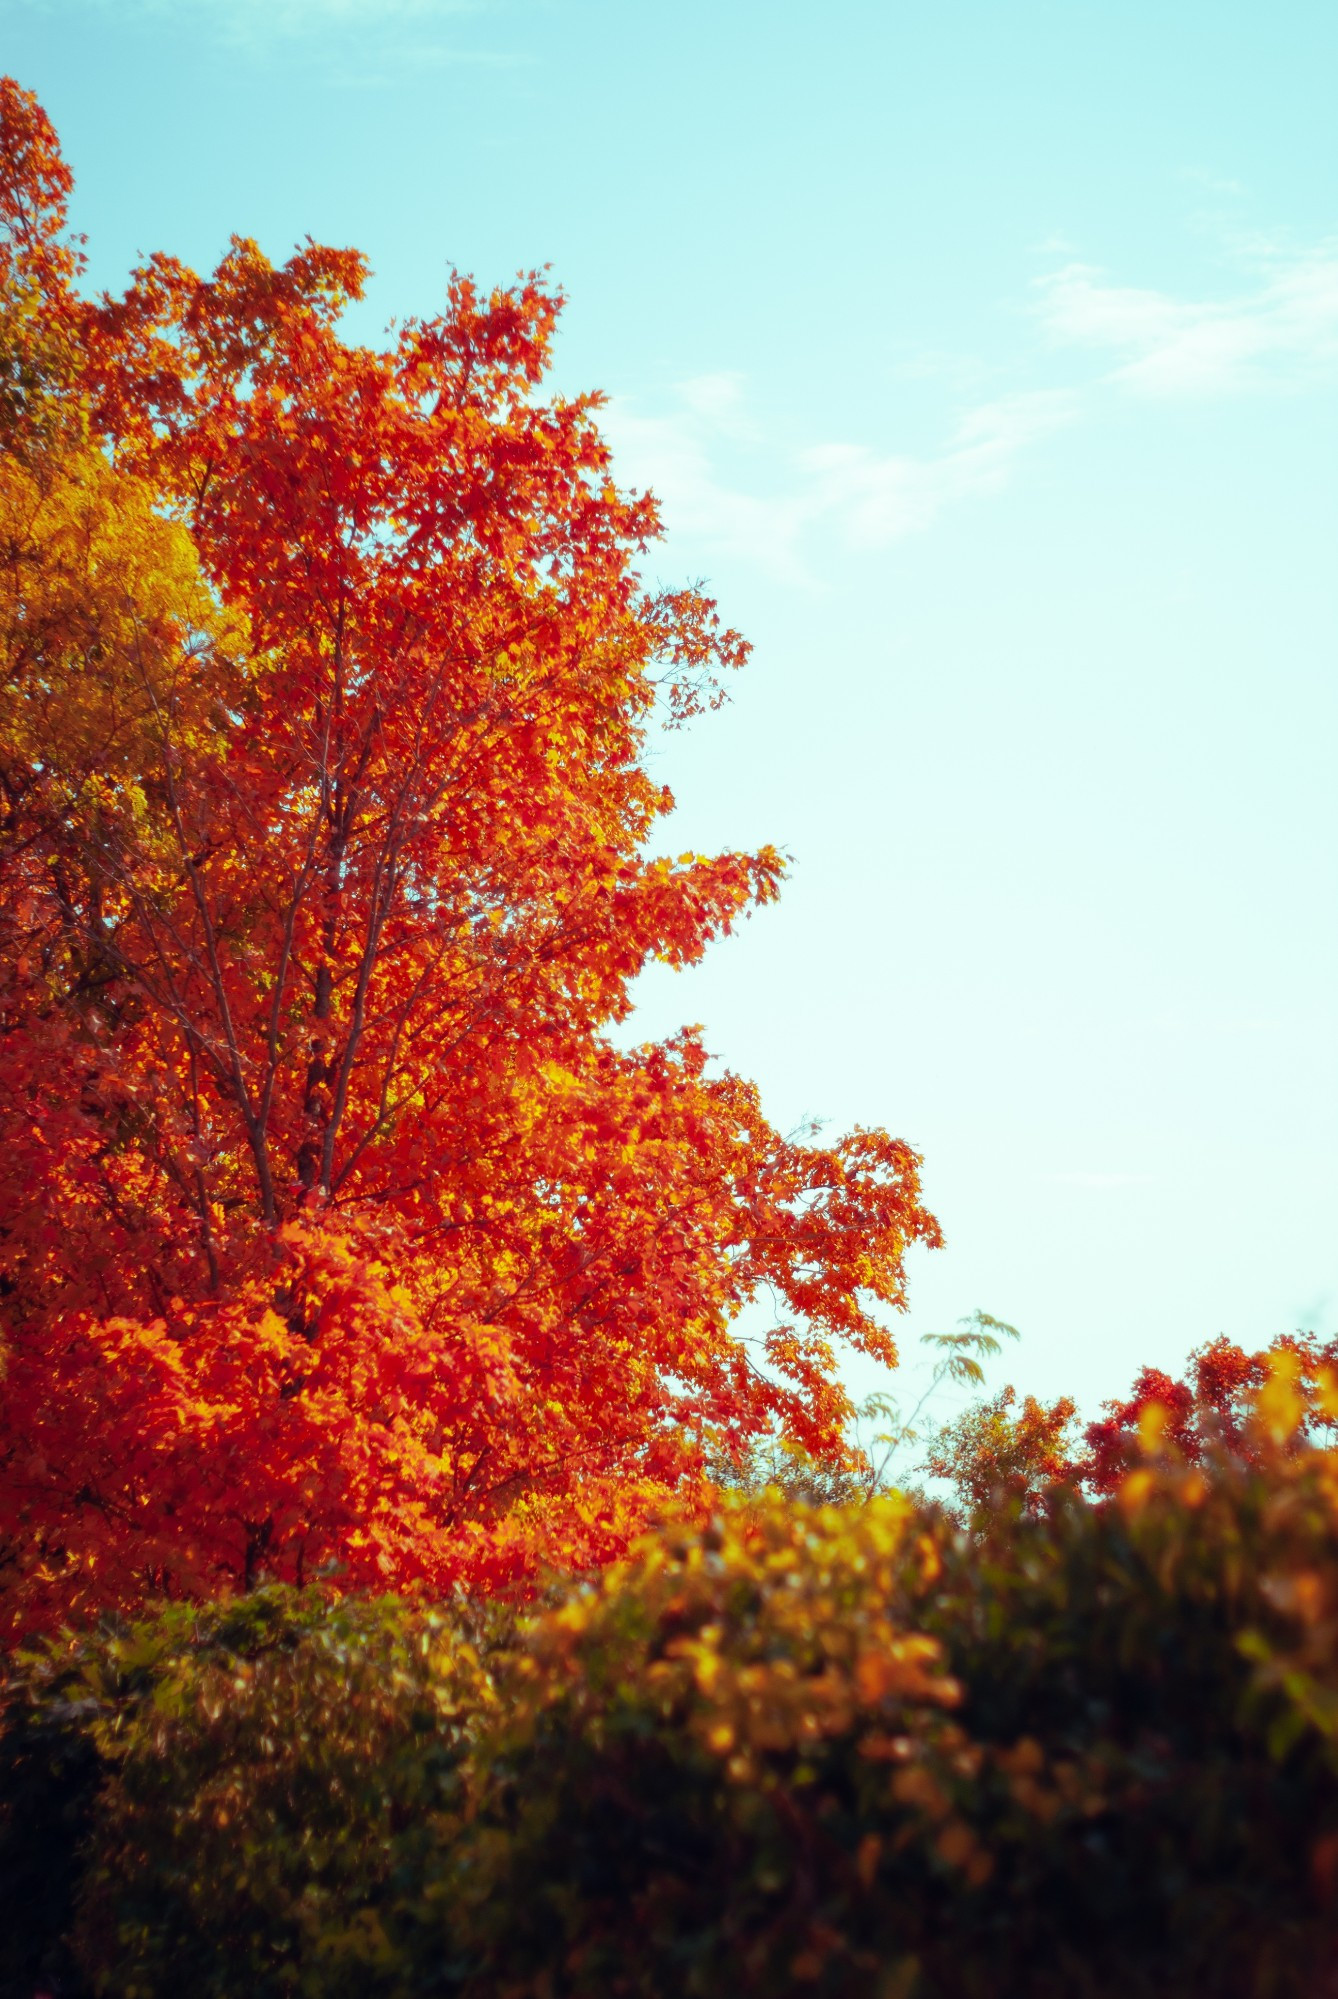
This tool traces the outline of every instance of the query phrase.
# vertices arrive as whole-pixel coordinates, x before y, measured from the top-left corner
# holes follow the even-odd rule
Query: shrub
[[[213,1609],[179,1606],[135,1625],[54,1641],[23,1659],[8,1689],[0,1863],[15,1903],[6,1913],[5,1990],[29,1999],[38,1975],[77,1987],[68,1945],[91,1988],[141,1996],[377,1992],[406,1949],[397,1927],[402,1882],[422,1882],[421,1847],[449,1840],[459,1802],[461,1746],[490,1707],[486,1653],[501,1615],[415,1611],[394,1600],[326,1602],[317,1594],[272,1587]],[[54,1884],[25,1916],[23,1884],[9,1864],[27,1854],[25,1876]]]
[[[1309,1994],[1338,1991],[1338,1541],[1338,1458],[1295,1449],[1286,1380],[1267,1392],[1251,1433],[1253,1463],[1224,1458],[1203,1469],[1159,1453],[1149,1424],[1145,1459],[1110,1505],[1059,1494],[1048,1517],[996,1512],[965,1535],[892,1499],[846,1513],[770,1505],[728,1516],[711,1535],[661,1543],[535,1626],[522,1662],[522,1691],[480,1748],[482,1812],[466,1850],[477,1873],[465,1928],[482,1943],[473,1991],[631,1995],[803,1992],[974,1999]]]
[[[850,1508],[806,1508],[774,1493],[732,1502],[708,1529],[663,1530],[617,1570],[556,1595],[515,1625],[381,1604],[328,1606],[280,1593],[34,1654],[11,1693],[9,1750],[64,1857],[76,1957],[95,1990],[137,1999],[163,1994],[451,1995],[451,1999],[665,1999],[795,1993],[840,1999],[1318,1999],[1338,1986],[1338,1456],[1303,1441],[1304,1402],[1279,1370],[1249,1417],[1247,1450],[1186,1461],[1144,1420],[1140,1460],[1109,1502],[1061,1492],[1044,1512],[994,1511],[969,1530],[897,1496]]]

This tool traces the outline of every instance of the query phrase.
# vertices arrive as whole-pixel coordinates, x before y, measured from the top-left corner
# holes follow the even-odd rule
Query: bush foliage
[[[809,1508],[775,1493],[733,1500],[707,1529],[662,1529],[626,1563],[517,1617],[268,1591],[211,1611],[175,1608],[134,1627],[52,1642],[19,1662],[7,1690],[4,1841],[6,1989],[135,1995],[637,1995],[807,1993],[909,1999],[1187,1995],[1283,1999],[1338,1992],[1338,1456],[1307,1443],[1296,1386],[1279,1368],[1248,1419],[1248,1447],[1186,1460],[1146,1419],[1140,1458],[1110,1501],[1059,1490],[1048,1510],[996,1507],[968,1528],[895,1496],[843,1508]]]

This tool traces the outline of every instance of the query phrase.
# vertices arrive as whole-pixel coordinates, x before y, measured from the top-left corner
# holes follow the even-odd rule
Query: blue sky
[[[884,1123],[919,1146],[950,1247],[916,1262],[909,1338],[981,1305],[1024,1330],[1007,1372],[1024,1387],[1096,1403],[1220,1330],[1251,1344],[1298,1325],[1338,1331],[1338,847],[1333,804],[1338,725],[1338,156],[1332,120],[1338,13],[1330,4],[943,0],[937,5],[599,0],[0,0],[4,64],[44,98],[79,178],[77,211],[100,283],[157,247],[207,266],[237,229],[279,256],[305,234],[366,249],[377,273],[360,331],[438,303],[448,262],[493,280],[548,262],[571,296],[558,356],[562,387],[603,387],[622,476],[661,494],[670,531],[658,573],[705,578],[757,650],[728,710],[656,750],[680,803],[667,837],[675,849],[776,840],[795,860],[788,893],[694,973],[645,981],[647,1031],[699,1018],[720,1055],[761,1082],[775,1120]]]

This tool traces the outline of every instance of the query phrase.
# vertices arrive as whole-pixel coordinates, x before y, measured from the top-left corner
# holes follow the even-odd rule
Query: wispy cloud
[[[1152,1185],[1152,1176],[1144,1173],[1072,1170],[1042,1175],[1048,1183],[1094,1192],[1108,1192]]]
[[[1189,166],[1182,170],[1181,178],[1184,182],[1213,196],[1236,200],[1246,196],[1248,190],[1239,180],[1224,176],[1202,166]]]
[[[834,441],[776,452],[773,434],[751,415],[742,377],[722,374],[699,377],[679,385],[669,409],[651,415],[626,398],[610,404],[605,423],[622,479],[654,487],[672,533],[797,579],[804,575],[802,542],[821,528],[851,548],[879,548],[926,528],[952,505],[1001,489],[1020,455],[1039,437],[1072,419],[1076,403],[1068,391],[1026,392],[979,405],[962,416],[937,451],[922,455],[880,453],[865,445]],[[720,469],[727,460],[735,477]]]
[[[1108,377],[1138,392],[1160,396],[1220,394],[1271,385],[1309,382],[1338,368],[1338,240],[1330,240],[1304,251],[1257,245],[1251,257],[1254,284],[1227,298],[1190,300],[1162,291],[1117,284],[1092,265],[1072,261],[1039,282],[1039,320],[1052,341],[1119,356]]]
[[[1066,387],[1031,387],[969,404],[937,448],[917,454],[888,451],[850,440],[800,441],[784,419],[763,421],[751,406],[746,380],[738,374],[706,374],[681,383],[658,410],[624,397],[610,404],[606,423],[622,479],[654,489],[674,537],[722,554],[742,556],[793,582],[805,580],[810,552],[822,535],[853,549],[877,549],[930,527],[952,508],[1000,492],[1043,438],[1080,420],[1096,395],[1111,385],[1149,397],[1223,395],[1271,386],[1307,386],[1338,373],[1338,238],[1305,248],[1254,238],[1237,251],[1242,280],[1227,296],[1203,299],[1117,282],[1093,264],[1069,259],[1037,283],[1035,314],[1051,352],[1060,347],[1094,357]],[[959,393],[971,374],[955,368]]]
[[[770,570],[782,570],[795,561],[798,537],[816,512],[812,496],[796,485],[792,467],[788,480],[764,475],[754,490],[721,472],[722,457],[750,460],[760,455],[760,442],[748,414],[742,377],[715,373],[679,383],[667,407],[652,413],[631,398],[612,398],[602,425],[613,447],[618,477],[626,484],[651,487],[660,501],[666,525],[674,534],[726,554],[742,556]]]
[[[1077,399],[1067,390],[1024,391],[977,406],[962,417],[940,451],[924,457],[876,453],[860,445],[832,444],[808,450],[802,460],[826,512],[837,521],[846,539],[859,548],[879,547],[931,525],[946,508],[976,496],[1000,491],[1024,451],[1038,439],[1073,420]]]
[[[75,13],[83,6],[116,12],[120,19],[169,24],[178,31],[184,28],[241,53],[269,55],[286,44],[300,46],[305,58],[314,52],[327,72],[356,55],[361,67],[348,75],[363,81],[384,81],[407,57],[430,66],[457,64],[511,65],[518,57],[469,45],[466,28],[493,12],[492,0],[28,0],[48,12]]]

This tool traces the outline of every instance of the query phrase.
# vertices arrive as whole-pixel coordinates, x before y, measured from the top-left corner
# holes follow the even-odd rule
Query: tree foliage
[[[1071,1451],[1076,1406],[1071,1398],[1059,1398],[1049,1406],[1028,1394],[1019,1405],[1016,1390],[1010,1385],[971,1406],[938,1432],[924,1466],[931,1476],[948,1482],[969,1514],[983,1514],[995,1506],[1014,1504],[1032,1512],[1075,1476]]]
[[[1304,1434],[1312,1439],[1338,1428],[1323,1385],[1338,1362],[1338,1341],[1300,1332],[1279,1337],[1269,1348],[1251,1353],[1221,1336],[1190,1353],[1183,1380],[1146,1366],[1139,1372],[1129,1396],[1106,1402],[1102,1415],[1080,1429],[1076,1403],[1066,1396],[1047,1404],[1028,1394],[1020,1403],[1011,1385],[971,1406],[937,1431],[923,1469],[948,1484],[966,1514],[984,1517],[1001,1506],[1035,1512],[1051,1504],[1063,1491],[1079,1489],[1095,1497],[1112,1494],[1150,1436],[1165,1437],[1186,1463],[1195,1464],[1221,1449],[1246,1458],[1253,1448],[1250,1416],[1256,1398],[1279,1363],[1289,1369],[1305,1411]]]
[[[879,1307],[901,1304],[905,1245],[938,1240],[907,1145],[868,1129],[831,1144],[777,1134],[745,1080],[712,1070],[696,1032],[629,1050],[613,1032],[648,961],[685,966],[779,886],[776,851],[662,858],[649,845],[672,800],[646,769],[647,730],[708,708],[748,649],[698,591],[649,588],[637,567],[659,531],[654,500],[615,486],[594,397],[544,394],[561,295],[536,274],[488,294],[457,275],[439,316],[403,325],[383,349],[346,341],[339,320],[367,276],[359,255],[309,243],[280,267],[239,237],[210,278],[155,254],[118,297],[85,298],[64,220],[70,180],[41,107],[10,81],[0,95],[0,418],[0,1122],[0,1298],[9,1369],[0,1421],[0,1544],[9,1624],[339,1568],[352,1585],[496,1586],[551,1560],[579,1566],[615,1554],[670,1493],[700,1485],[706,1452],[772,1430],[839,1464],[849,1404],[834,1369],[841,1344],[894,1357]],[[735,1323],[760,1290],[780,1303],[758,1367]]]
[[[1191,1353],[1183,1380],[1151,1368],[1141,1369],[1129,1397],[1106,1403],[1103,1415],[1085,1428],[1085,1449],[1073,1469],[1095,1493],[1114,1491],[1136,1449],[1136,1439],[1147,1422],[1163,1433],[1187,1462],[1199,1463],[1207,1451],[1224,1446],[1239,1455],[1253,1449],[1250,1415],[1255,1399],[1280,1360],[1288,1367],[1305,1404],[1307,1430],[1318,1435],[1338,1428],[1338,1418],[1323,1389],[1329,1372],[1338,1362],[1338,1341],[1300,1332],[1279,1337],[1269,1348],[1251,1353],[1221,1335]]]

